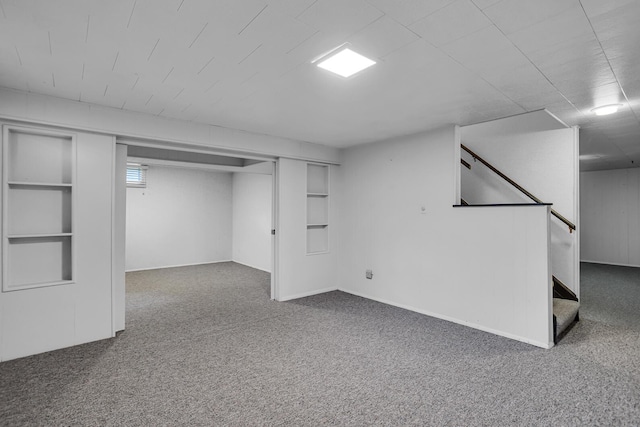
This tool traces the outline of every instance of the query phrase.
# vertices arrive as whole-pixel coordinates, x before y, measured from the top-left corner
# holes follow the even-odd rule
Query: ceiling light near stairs
[[[623,104],[611,104],[609,105],[602,106],[592,109],[591,111],[597,115],[600,116],[612,114],[617,112],[618,110],[622,105]]]

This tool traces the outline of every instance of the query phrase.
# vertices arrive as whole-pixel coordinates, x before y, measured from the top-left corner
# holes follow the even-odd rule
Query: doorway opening
[[[155,293],[161,304],[168,295],[174,298],[178,295],[174,290],[191,288],[191,292],[197,284],[210,287],[212,293],[218,287],[247,285],[253,293],[258,285],[265,299],[273,299],[275,294],[275,237],[273,233],[275,221],[275,163],[273,159],[249,158],[154,146],[127,144],[126,163],[127,176],[124,245],[125,249],[124,266],[126,274],[126,305],[129,310],[130,286],[133,292],[151,291],[149,287],[156,283],[161,291]],[[188,299],[203,300],[201,290],[182,295]],[[151,301],[144,298],[135,302],[135,306],[143,306]],[[221,276],[229,280],[220,281]]]

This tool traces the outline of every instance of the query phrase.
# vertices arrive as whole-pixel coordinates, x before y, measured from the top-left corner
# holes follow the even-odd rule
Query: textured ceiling
[[[421,131],[447,124],[464,125],[545,108],[570,125],[581,125],[581,165],[583,170],[629,167],[640,163],[640,0],[165,0],[0,0],[0,86],[168,117],[343,147]],[[344,42],[351,42],[352,48],[379,62],[350,80],[337,77],[312,65],[310,60]],[[621,111],[614,116],[596,117],[590,111],[595,105],[623,103]]]

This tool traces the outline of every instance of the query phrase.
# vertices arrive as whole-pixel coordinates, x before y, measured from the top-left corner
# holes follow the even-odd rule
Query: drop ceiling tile
[[[548,103],[545,107],[549,112],[557,117],[566,124],[570,126],[577,125],[581,123],[585,119],[585,115],[582,111],[577,109],[573,104],[566,100],[564,100],[554,103]]]
[[[156,39],[161,39],[164,47],[168,46],[178,49],[187,49],[198,36],[208,22],[208,16],[199,16],[198,19],[186,19],[184,15],[177,12],[173,1],[170,6],[165,2],[161,5],[156,5],[155,2],[147,1],[142,2],[138,0],[137,5],[129,26],[126,31],[127,38],[132,40],[145,39],[146,41],[151,40],[155,43]]]
[[[479,8],[482,9],[486,9],[486,8],[495,4],[503,0],[472,0],[475,5]]]
[[[591,17],[591,21],[595,32],[609,60],[613,62],[620,59],[624,61],[634,57],[640,37],[640,27],[637,23],[637,17],[640,16],[640,2],[626,3],[621,5],[617,2],[605,2],[616,4],[616,8],[605,13]]]
[[[602,51],[581,8],[569,9],[550,19],[509,35],[514,44],[537,66],[554,85],[561,92],[570,99],[576,94],[584,93],[592,88],[600,87],[615,82],[615,77],[611,70],[609,63]]]
[[[618,0],[612,1],[590,0],[581,0],[582,5],[589,16],[594,18],[598,18],[601,16],[612,12],[617,13],[629,6],[637,6],[637,0]]]
[[[512,71],[496,74],[483,75],[485,79],[493,85],[508,97],[528,111],[531,111],[543,108],[550,104],[563,102],[564,98],[550,82],[534,67],[530,63],[510,70]]]
[[[269,7],[273,7],[278,9],[292,17],[297,17],[318,0],[268,0]]]
[[[590,20],[599,39],[605,42],[617,36],[623,35],[629,32],[636,35],[638,32],[637,18],[640,14],[640,3],[639,2],[628,3],[623,6],[619,6],[614,9],[602,14],[594,16],[590,15]]]
[[[17,53],[14,45],[6,40],[0,39],[0,64],[2,64],[2,67],[0,67],[0,72],[9,67],[20,67],[20,60]]]
[[[624,97],[617,82],[615,82],[592,88],[589,88],[579,93],[573,94],[570,97],[571,101],[579,108],[583,110],[588,111],[598,106],[620,103],[624,102]]]
[[[363,0],[353,0],[349,1],[337,0],[322,0],[315,3],[299,16],[298,19],[318,30],[329,33],[334,33],[344,38],[358,31],[382,16],[384,14]]]
[[[410,28],[435,46],[441,46],[466,36],[491,25],[491,21],[469,0],[459,0],[414,23]]]
[[[419,0],[406,0],[402,1],[394,0],[366,0],[375,7],[403,25],[408,26],[446,6],[456,0],[433,0],[429,1]]]
[[[578,6],[563,11],[549,18],[520,30],[508,33],[508,37],[524,52],[528,55],[553,50],[558,46],[566,45],[568,43],[577,43],[595,39],[590,25],[581,8]]]
[[[295,68],[301,65],[301,61],[294,55],[290,55],[281,52],[279,48],[267,45],[263,45],[261,49],[257,51],[249,58],[241,64],[237,66],[238,71],[233,72],[236,74],[241,73],[245,79],[257,73],[261,74],[261,79],[278,79]],[[308,63],[310,61],[302,61]]]
[[[595,38],[587,36],[583,39],[576,39],[564,41],[555,45],[538,50],[526,51],[528,58],[539,67],[545,70],[559,68],[564,66],[564,64],[577,63],[588,63],[594,58],[603,57],[603,52]]]
[[[27,79],[24,73],[24,69],[20,65],[15,64],[0,68],[0,87],[5,87],[28,91],[29,89],[27,85]]]
[[[142,28],[147,30],[151,30],[155,28],[161,28],[166,31],[172,31],[171,24],[175,24],[179,15],[177,12],[177,3],[173,0],[136,0],[132,6],[127,21],[128,28]]]
[[[618,33],[605,40],[600,40],[601,44],[609,59],[611,60],[626,57],[633,57],[637,46],[637,40],[640,40],[640,29],[635,29],[622,33]]]
[[[558,66],[552,67],[539,66],[555,87],[570,99],[586,91],[590,91],[594,88],[616,83],[616,80],[603,54],[596,56],[590,61],[578,60],[562,64]]]
[[[525,0],[503,0],[482,10],[492,22],[496,24],[504,33],[509,34],[523,29],[535,24],[546,20],[568,9],[577,7],[575,0],[539,0],[535,1]]]
[[[352,44],[354,49],[366,55],[370,55],[374,58],[380,58],[420,38],[414,33],[387,16],[385,16],[380,19],[372,23],[349,38],[348,41]]]
[[[529,63],[526,57],[494,26],[490,26],[446,45],[442,47],[443,51],[467,68],[475,72],[482,74],[486,74],[499,72],[502,73],[515,67],[518,67]]]
[[[319,31],[284,54],[291,57],[293,61],[299,64],[310,64],[313,60],[340,45],[345,42],[345,39],[339,35]]]
[[[248,27],[247,26],[239,37],[245,39],[253,41],[255,45],[260,44],[268,45],[284,53],[287,52],[314,34],[317,31],[309,25],[305,24],[273,7],[267,7]]]
[[[109,2],[104,2],[98,1],[89,3],[90,7],[87,15],[90,15],[89,24],[88,39],[90,40],[95,37],[117,37],[126,34],[127,26],[134,4],[134,0],[129,1]]]
[[[113,71],[115,65],[120,61],[119,56],[119,51],[117,47],[106,44],[98,51],[89,48],[84,56],[85,77],[92,73],[99,74],[102,76],[109,76]],[[95,43],[93,45],[95,46],[99,43]]]
[[[255,21],[259,19],[263,12],[269,8],[266,2],[261,0],[253,0],[233,1],[226,0],[213,2],[203,2],[185,1],[184,5],[180,10],[180,20],[193,25],[191,41],[195,40],[199,33],[200,35],[192,47],[199,46],[213,50],[225,42],[232,42],[245,28],[249,28]],[[222,36],[221,40],[217,39]]]
[[[56,28],[50,31],[49,33],[51,41],[51,50],[54,56],[55,56],[62,52],[67,52],[65,53],[74,52],[76,49],[85,47],[86,23],[86,16],[83,22],[66,25],[61,28]]]
[[[492,25],[469,36],[447,45],[442,48],[447,54],[470,70],[476,73],[516,103],[526,109],[530,110],[542,108],[549,103],[561,102],[563,98],[541,73],[530,62],[499,30]]]
[[[28,62],[35,66],[42,61],[51,57],[51,52],[49,46],[49,39],[48,32],[40,28],[32,27],[28,26],[24,32],[21,30],[15,31],[20,35],[14,42],[20,53],[23,63]]]
[[[155,52],[162,41],[155,39],[141,37],[139,38],[133,38],[131,42],[125,47],[117,48],[118,59],[115,67],[111,66],[115,72],[128,75],[145,75],[149,73],[149,70],[156,70],[157,67],[151,61],[150,55],[153,49],[155,55]],[[106,49],[113,49],[114,47],[110,46]]]

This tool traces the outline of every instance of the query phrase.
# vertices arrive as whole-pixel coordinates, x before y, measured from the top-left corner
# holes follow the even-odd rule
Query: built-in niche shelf
[[[12,235],[8,235],[7,237],[9,240],[14,239],[27,239],[40,238],[63,237],[71,237],[73,233],[44,233],[40,234],[34,234]]]
[[[329,252],[329,166],[309,163],[307,166],[307,254],[317,254]]]
[[[51,188],[66,187],[71,188],[73,184],[67,183],[55,183],[33,182],[17,182],[11,181],[7,183],[11,187],[53,187]]]
[[[14,126],[3,126],[3,225],[3,273],[2,292],[13,291],[38,287],[73,283],[74,277],[73,224],[75,165],[75,135]]]

